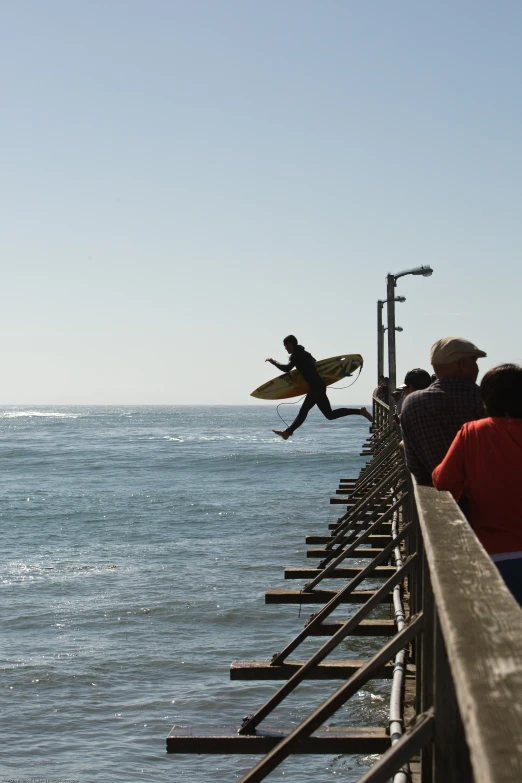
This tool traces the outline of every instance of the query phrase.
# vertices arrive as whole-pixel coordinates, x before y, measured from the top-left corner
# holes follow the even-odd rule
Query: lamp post
[[[388,331],[388,370],[390,390],[393,391],[396,387],[396,357],[395,334],[395,304],[394,291],[398,279],[403,276],[410,275],[418,275],[428,277],[433,274],[432,268],[428,266],[423,266],[405,270],[396,274],[387,274],[387,309]]]
[[[387,300],[377,300],[377,331],[378,347],[377,345],[378,383],[381,376],[384,375],[384,333],[387,329],[383,327],[382,314],[383,307]],[[402,296],[394,297],[394,301],[401,302],[405,302],[406,298]]]

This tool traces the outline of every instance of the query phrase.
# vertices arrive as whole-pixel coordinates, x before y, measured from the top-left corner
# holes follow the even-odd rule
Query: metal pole
[[[395,303],[394,298],[395,290],[395,276],[392,274],[387,274],[387,310],[388,332],[388,367],[389,385],[390,393],[394,391],[396,387],[396,358],[395,335]],[[390,403],[390,410],[393,408]]]
[[[384,302],[378,299],[377,304],[377,338],[378,342],[377,349],[378,382],[380,382],[380,378],[384,373],[384,334],[382,318],[382,313]]]

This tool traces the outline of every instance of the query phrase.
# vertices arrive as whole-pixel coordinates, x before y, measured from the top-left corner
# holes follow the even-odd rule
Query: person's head
[[[379,375],[378,380],[378,384],[380,385],[384,382],[385,378],[385,376],[383,375]]]
[[[385,376],[382,376],[382,381],[379,385],[387,387],[389,384],[389,378]]]
[[[426,389],[432,382],[430,374],[427,371],[420,368],[414,368],[407,373],[404,379],[403,398],[415,391]]]
[[[487,354],[465,338],[455,337],[443,337],[432,346],[430,356],[432,366],[438,379],[447,378],[461,378],[475,382],[479,371],[477,363],[478,358],[485,357]]]
[[[505,364],[493,368],[484,375],[480,385],[481,394],[489,416],[494,417],[522,418],[522,368],[514,364]]]
[[[293,335],[289,335],[284,338],[283,343],[286,350],[290,354],[294,352],[298,344],[297,338]]]

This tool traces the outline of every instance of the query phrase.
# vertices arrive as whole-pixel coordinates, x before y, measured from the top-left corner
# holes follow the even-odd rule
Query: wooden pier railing
[[[382,431],[382,429],[389,426],[389,405],[374,396],[373,399],[373,412],[374,420],[372,429],[374,433]]]
[[[407,783],[520,783],[522,779],[522,612],[450,495],[427,487],[414,486],[402,460],[397,429],[391,424],[388,406],[374,398],[374,424],[365,449],[373,456],[357,478],[343,478],[330,502],[346,509],[324,535],[308,536],[308,557],[321,560],[316,567],[286,568],[285,579],[309,579],[301,589],[271,589],[266,594],[266,603],[320,604],[299,633],[268,661],[233,661],[230,678],[237,680],[272,680],[282,682],[267,701],[261,705],[238,726],[197,731],[175,728],[166,740],[169,753],[241,753],[264,756],[239,782],[263,781],[285,758],[295,753],[381,754],[379,761],[361,777],[359,783]],[[390,711],[388,725],[327,727],[328,720],[373,677],[391,679]],[[306,679],[342,680],[327,699],[294,729],[264,728],[263,723],[293,690]],[[351,636],[383,636],[382,647],[368,660],[329,658],[330,653]],[[324,644],[313,655],[299,659],[291,657],[310,636],[325,636]],[[394,620],[369,617],[374,609],[386,603],[393,607]],[[346,620],[329,617],[339,606],[353,607]]]

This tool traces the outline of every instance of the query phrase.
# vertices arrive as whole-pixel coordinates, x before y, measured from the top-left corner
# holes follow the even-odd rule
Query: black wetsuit
[[[303,424],[310,410],[316,405],[327,419],[332,420],[349,415],[360,414],[360,410],[344,408],[333,410],[326,394],[326,386],[316,368],[316,361],[313,356],[299,344],[290,356],[288,364],[284,365],[273,361],[274,365],[283,372],[288,372],[295,367],[303,377],[310,389],[295,420],[286,432],[290,435]]]

